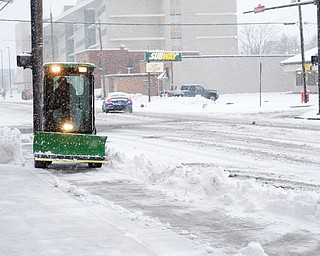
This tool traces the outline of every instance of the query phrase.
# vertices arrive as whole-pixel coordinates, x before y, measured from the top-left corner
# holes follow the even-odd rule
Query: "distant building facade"
[[[156,50],[197,51],[203,54],[237,54],[238,49],[237,32],[237,26],[220,26],[226,23],[235,24],[237,20],[236,11],[237,11],[236,0],[225,1],[199,0],[170,0],[166,1],[152,0],[127,1],[109,0],[79,0],[75,6],[67,6],[59,17],[55,17],[52,24],[46,24],[44,32],[44,53],[46,61],[74,61],[74,53],[90,49],[100,49],[100,40],[103,48],[108,49],[118,48],[121,44],[130,49],[139,50]]]
[[[59,61],[65,61],[90,62],[96,64],[95,77],[96,87],[100,87],[101,81],[105,80],[105,87],[109,91],[120,89],[129,91],[133,93],[132,89],[137,88],[142,92],[146,89],[145,67],[145,52],[149,50],[182,51],[184,57],[182,62],[169,62],[167,78],[160,81],[152,80],[153,88],[164,90],[186,83],[200,83],[209,89],[217,89],[221,93],[256,92],[259,84],[258,69],[261,62],[263,66],[263,91],[284,91],[291,90],[294,83],[294,77],[282,71],[279,62],[284,60],[287,56],[238,56],[237,26],[232,24],[237,24],[237,7],[236,0],[224,1],[200,0],[169,0],[165,1],[157,0],[133,0],[129,1],[107,0],[78,0],[75,6],[65,6],[61,15],[45,22],[44,33],[44,62]],[[25,51],[22,46],[17,52]],[[188,57],[183,53],[190,53]],[[125,89],[125,85],[132,86]],[[157,93],[152,90],[153,95]]]
[[[117,49],[106,49],[102,50],[95,49],[91,49],[78,52],[73,55],[74,61],[78,62],[82,62],[93,63],[96,67],[94,72],[95,80],[95,88],[100,88],[103,80],[103,76],[111,74],[122,74],[135,73],[146,72],[141,69],[140,63],[144,60],[145,56],[145,51],[132,51],[122,47]]]
[[[304,83],[303,79],[302,68],[302,60],[301,53],[297,55],[293,56],[284,60],[280,63],[284,71],[285,72],[290,74],[295,77],[295,83],[294,90],[295,92],[299,92],[303,90]],[[311,58],[311,56],[317,55],[318,53],[318,47],[305,51],[304,55],[305,59],[306,82],[306,86],[309,91],[313,93],[317,93],[318,91],[318,72],[317,67],[312,67]]]
[[[288,58],[288,55],[256,55],[220,56],[216,55],[208,56],[186,56],[183,61],[174,63],[173,68],[173,84],[179,88],[181,85],[193,83],[202,84],[205,88],[218,90],[220,94],[247,93],[259,93],[260,87],[262,92],[283,92],[294,91],[295,85],[295,78],[294,73],[284,72],[279,63]],[[262,71],[260,76],[260,65]]]

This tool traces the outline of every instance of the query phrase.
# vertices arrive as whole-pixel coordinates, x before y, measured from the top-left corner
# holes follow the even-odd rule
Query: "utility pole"
[[[43,95],[42,82],[42,76],[43,54],[43,23],[42,21],[43,17],[43,13],[42,0],[31,0],[30,8],[31,6],[31,32],[32,54],[32,70],[33,92],[33,128],[34,132],[42,130],[42,99]]]
[[[307,103],[307,91],[306,76],[305,59],[304,46],[304,42],[303,29],[302,14],[301,5],[298,5],[299,19],[300,40],[301,50],[302,71],[303,84],[304,102],[305,103]],[[298,0],[299,3],[302,0]]]

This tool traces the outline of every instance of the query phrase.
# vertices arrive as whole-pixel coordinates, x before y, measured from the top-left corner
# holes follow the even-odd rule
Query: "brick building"
[[[133,94],[139,93],[144,95],[148,95],[149,91],[148,74],[146,73],[135,73],[133,74],[114,74],[106,76],[106,86],[108,91],[111,92],[119,91],[128,93]],[[150,75],[150,96],[157,96],[162,87],[161,81],[156,78],[156,75],[152,74],[154,75]]]
[[[93,49],[80,52],[74,54],[75,61],[80,62],[87,62],[95,64],[96,68],[94,72],[95,80],[95,87],[100,89],[103,75],[117,74],[140,73],[140,63],[144,61],[145,57],[145,53],[141,51],[130,51],[122,47],[118,49],[106,49],[101,51]]]
[[[101,51],[99,50],[87,50],[73,54],[75,61],[93,63],[96,67],[94,72],[95,80],[95,87],[100,88],[103,81],[103,74],[105,77],[105,92],[121,91],[129,93],[137,93],[148,94],[148,83],[146,82],[148,79],[145,68],[146,64],[145,59],[145,51],[132,51],[122,47],[118,49],[109,49]],[[163,90],[164,84],[171,84],[170,81],[163,79],[161,81],[157,79],[155,74],[151,74],[151,95],[157,95],[159,90]],[[165,63],[165,67],[170,71],[170,63]],[[164,87],[169,87],[168,85]]]

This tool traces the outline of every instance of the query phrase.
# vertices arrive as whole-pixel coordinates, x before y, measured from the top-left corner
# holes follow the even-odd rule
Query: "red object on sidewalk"
[[[308,103],[310,99],[310,96],[309,98],[310,94],[309,90],[307,90],[306,93],[306,103]],[[302,90],[301,93],[301,103],[304,103],[305,98],[304,95],[304,90]]]

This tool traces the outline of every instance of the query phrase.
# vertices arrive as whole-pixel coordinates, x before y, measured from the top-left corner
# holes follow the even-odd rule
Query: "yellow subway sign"
[[[163,51],[149,51],[147,52],[146,53],[146,61],[180,61],[182,60],[182,56],[181,52],[170,52],[172,51],[167,52]]]

